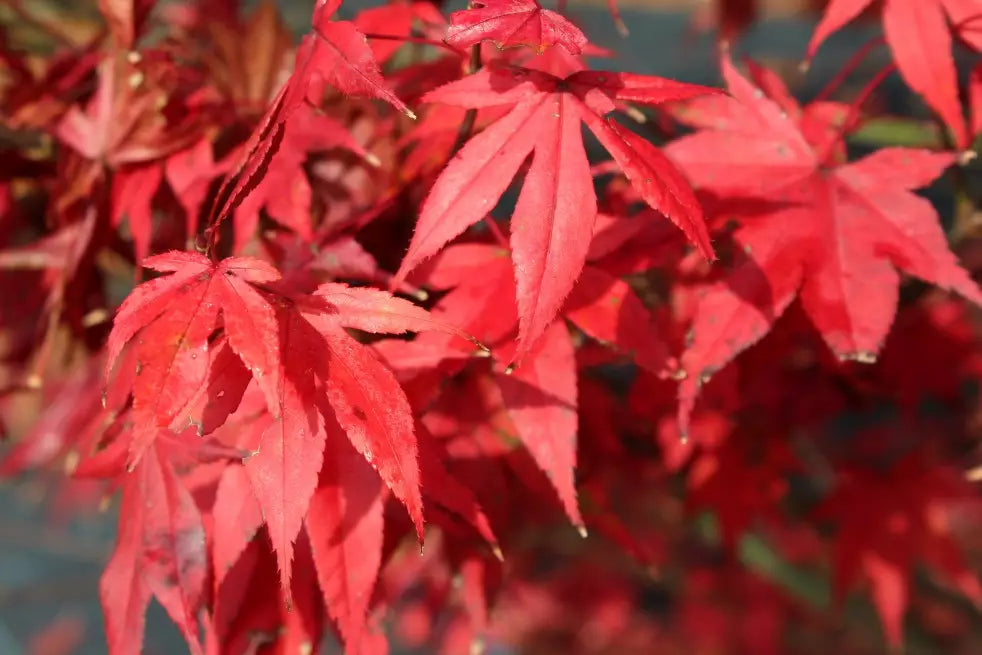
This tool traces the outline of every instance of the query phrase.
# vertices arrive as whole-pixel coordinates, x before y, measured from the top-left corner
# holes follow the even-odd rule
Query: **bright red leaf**
[[[500,48],[523,46],[533,47],[540,53],[547,48],[558,45],[575,55],[579,55],[588,42],[585,35],[567,19],[557,12],[545,9],[535,0],[483,0],[471,2],[467,10],[454,12],[450,17],[450,26],[447,33],[447,42],[463,49],[488,39]]]
[[[739,199],[724,209],[741,223],[733,235],[737,249],[733,266],[701,295],[692,328],[693,337],[682,359],[687,376],[680,388],[683,429],[701,384],[741,351],[761,339],[796,296],[830,348],[841,359],[874,361],[895,316],[900,270],[953,291],[982,305],[982,293],[949,249],[932,205],[910,192],[927,185],[956,161],[955,155],[900,148],[883,149],[859,161],[833,166],[819,160],[791,121],[768,98],[758,92],[724,59],[724,73],[734,97],[723,110],[727,118],[720,130],[703,130],[673,143],[668,150],[697,187]],[[723,161],[739,166],[740,176],[720,176]],[[756,129],[768,128],[759,138],[752,138],[743,117]]]
[[[886,38],[901,73],[912,89],[921,94],[930,106],[943,118],[954,134],[956,143],[962,148],[968,147],[970,139],[959,99],[957,75],[952,54],[951,28],[948,21],[956,24],[965,22],[971,12],[964,0],[924,0],[916,2],[905,0],[885,0],[883,8],[883,26]],[[808,45],[808,56],[813,57],[826,39],[852,20],[871,4],[874,0],[831,0]]]
[[[535,153],[512,219],[512,244],[520,319],[520,348],[514,355],[517,362],[536,345],[571,289],[584,264],[597,210],[590,171],[582,141],[580,122],[586,123],[650,204],[675,222],[708,258],[713,255],[699,205],[674,168],[651,145],[602,117],[614,109],[616,100],[654,104],[711,93],[710,89],[647,76],[586,71],[561,79],[548,74],[516,67],[494,66],[429,93],[424,100],[471,108],[514,105],[513,109],[466,144],[438,178],[423,205],[415,233],[396,279],[402,279],[406,274],[492,210],[526,158]]]
[[[349,444],[340,430],[334,426],[327,440],[327,452],[317,488],[311,500],[306,523],[318,579],[328,611],[339,627],[348,653],[361,653],[366,629],[366,616],[382,557],[383,529],[383,488],[378,475]]]

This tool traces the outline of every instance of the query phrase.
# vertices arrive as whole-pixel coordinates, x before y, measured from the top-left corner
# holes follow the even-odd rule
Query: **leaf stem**
[[[835,147],[854,126],[860,117],[862,107],[877,88],[897,67],[892,62],[880,70],[863,88],[856,99],[849,108],[849,112],[842,122],[835,136],[828,140],[819,154],[818,160],[822,165],[827,164],[829,159],[835,151]]]
[[[498,245],[505,249],[510,250],[510,246],[507,239],[502,232],[495,219],[492,216],[488,215],[484,218],[484,221]]]
[[[451,156],[455,155],[470,137],[473,130],[476,119],[477,110],[473,108],[468,109],[460,126],[459,131],[451,152]],[[472,45],[468,69],[470,74],[476,73],[482,66],[480,50],[480,44]]]
[[[866,41],[850,58],[829,82],[819,92],[811,102],[819,102],[826,99],[832,95],[858,67],[871,51],[885,43],[884,37],[880,36]]]
[[[408,43],[428,45],[441,48],[449,51],[461,56],[466,56],[466,52],[451,45],[445,42],[421,37],[394,35],[368,32],[363,34],[369,39],[379,40],[398,41]]]

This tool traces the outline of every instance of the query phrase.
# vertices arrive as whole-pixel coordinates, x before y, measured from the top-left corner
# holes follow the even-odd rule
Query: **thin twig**
[[[510,249],[510,246],[508,242],[494,218],[489,215],[484,218],[484,221],[498,245],[505,249]]]
[[[410,43],[428,45],[441,48],[449,51],[461,56],[466,56],[466,52],[445,42],[421,37],[395,35],[391,35],[369,32],[364,34],[367,39],[396,41]]]
[[[835,151],[836,144],[853,128],[860,117],[862,107],[877,88],[897,67],[892,63],[884,67],[869,81],[849,108],[849,112],[841,124],[835,136],[826,143],[818,157],[820,163],[825,164]]]
[[[836,74],[819,92],[812,101],[818,102],[826,99],[832,95],[858,67],[871,51],[885,43],[885,38],[881,36],[872,39],[863,44],[842,67]]]
[[[451,156],[457,153],[460,149],[469,139],[473,130],[476,119],[477,110],[472,108],[467,110],[463,121],[460,126],[457,137],[451,152]],[[480,45],[474,45],[471,50],[470,60],[468,68],[470,74],[476,73],[481,67]]]

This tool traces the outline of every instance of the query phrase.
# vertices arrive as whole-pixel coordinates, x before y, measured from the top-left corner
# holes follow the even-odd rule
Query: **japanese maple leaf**
[[[319,106],[323,99],[323,85],[327,83],[347,95],[371,97],[383,100],[414,119],[416,115],[388,88],[364,36],[351,22],[329,20],[340,5],[342,0],[318,0],[313,11],[313,30],[302,39],[295,56],[294,69],[287,82],[272,99],[241,153],[231,175],[219,191],[222,201],[216,204],[211,229],[214,236],[219,224],[243,202],[262,180],[265,169],[280,147],[287,123],[300,108],[307,104]]]
[[[737,247],[735,264],[706,289],[699,301],[692,327],[692,341],[681,359],[687,375],[680,388],[680,414],[683,432],[700,385],[737,354],[763,337],[792,301],[799,297],[806,314],[834,353],[842,359],[873,361],[889,329],[896,310],[900,270],[958,293],[975,303],[982,303],[982,293],[950,251],[931,203],[910,192],[928,184],[957,160],[953,154],[887,147],[857,162],[838,164],[822,161],[787,114],[737,72],[727,56],[723,62],[724,75],[734,98],[724,103],[720,129],[705,129],[674,142],[666,150],[696,185],[731,200],[721,214],[736,216],[740,224],[733,236]]]
[[[452,516],[455,522],[462,520],[470,525],[478,535],[482,537],[490,547],[492,552],[499,561],[504,559],[488,518],[471,489],[456,478],[448,468],[450,456],[426,429],[424,424],[417,422],[416,429],[419,443],[420,469],[424,494],[433,507],[441,509]]]
[[[207,575],[207,558],[205,548],[205,532],[198,509],[192,497],[174,471],[165,453],[155,447],[148,450],[135,470],[125,478],[116,547],[100,581],[100,594],[104,611],[109,652],[122,655],[142,651],[145,612],[152,594],[156,598],[183,632],[193,653],[202,653],[198,638],[198,614],[204,600],[204,585]]]
[[[318,579],[328,611],[339,627],[347,652],[359,653],[366,625],[366,615],[382,559],[383,535],[383,488],[377,474],[351,446],[340,429],[336,425],[327,440],[328,452],[316,491],[311,500],[306,523]]]
[[[306,242],[312,241],[311,206],[313,193],[303,166],[309,153],[329,150],[336,147],[344,148],[363,157],[370,157],[363,147],[357,142],[344,125],[304,104],[295,111],[286,126],[279,149],[272,157],[262,178],[234,212],[236,251],[240,250],[255,233],[259,223],[259,213],[262,208],[277,222],[295,232]]]
[[[955,472],[925,463],[923,453],[903,458],[887,474],[862,471],[846,472],[839,487],[818,509],[819,518],[835,520],[839,525],[834,545],[834,591],[840,601],[850,587],[864,579],[872,585],[871,593],[890,643],[898,647],[902,641],[904,615],[909,602],[912,568],[923,561],[943,575],[976,604],[982,603],[982,588],[976,575],[966,563],[951,533],[948,516],[953,503],[973,497],[973,491]]]
[[[406,42],[404,39],[412,36],[415,23],[419,23],[425,35],[445,29],[446,20],[438,8],[427,0],[419,1],[400,0],[387,4],[360,10],[353,22],[361,32],[368,34],[401,37],[392,39],[370,39],[370,46],[377,61],[383,64],[389,61]],[[441,38],[436,33],[433,38]]]
[[[217,485],[212,510],[210,552],[214,574],[214,590],[218,592],[224,579],[262,527],[264,521],[261,508],[256,498],[248,476],[244,467],[238,464],[231,464],[225,468]]]
[[[135,289],[119,308],[108,342],[107,370],[115,363],[124,346],[138,333],[142,335],[136,345],[139,374],[133,384],[133,413],[137,420],[130,449],[132,462],[136,461],[155,436],[158,427],[167,427],[192,399],[199,386],[206,380],[209,364],[209,339],[217,328],[220,314],[229,345],[250,370],[262,376],[260,382],[273,408],[280,403],[276,372],[280,366],[279,332],[273,306],[251,283],[273,281],[280,276],[275,269],[261,261],[248,258],[231,258],[215,266],[208,258],[194,253],[171,252],[145,259],[144,265],[170,275],[152,280]]]
[[[185,212],[186,235],[188,239],[193,239],[197,233],[200,213],[214,179],[227,171],[232,162],[232,156],[215,163],[210,141],[202,139],[193,145],[170,155],[163,161],[141,164],[124,165],[118,168],[111,181],[110,206],[111,217],[114,227],[119,227],[125,218],[128,222],[136,260],[141,261],[149,255],[153,236],[153,198],[165,180]]]
[[[493,378],[514,433],[527,448],[535,462],[551,481],[566,513],[577,527],[583,529],[583,521],[577,504],[575,484],[577,415],[577,375],[572,339],[562,322],[554,322],[523,365],[508,375],[497,369]],[[471,243],[451,246],[442,252],[428,265],[426,281],[437,289],[451,288],[434,309],[435,314],[498,346],[494,350],[496,354],[514,348],[506,339],[515,333],[517,319],[514,309],[513,267],[505,249],[492,245]],[[593,338],[635,356],[639,364],[659,370],[664,366],[667,349],[654,333],[648,311],[626,282],[588,265],[576,282],[561,314]],[[426,335],[418,341],[421,345],[445,338],[441,335]],[[457,370],[467,362],[459,361]]]
[[[957,73],[952,54],[951,28],[948,21],[956,25],[963,23],[973,14],[978,14],[978,5],[972,0],[885,0],[883,4],[883,26],[886,38],[901,74],[910,87],[924,98],[952,130],[957,146],[967,148],[971,141],[959,100]],[[871,5],[874,0],[831,0],[808,45],[808,57],[812,58],[825,40]]]
[[[208,2],[206,13],[209,43],[213,51],[206,60],[209,76],[216,88],[240,110],[262,111],[282,83],[284,68],[289,64],[288,55],[292,48],[292,36],[282,19],[275,3],[267,2],[256,3],[255,7],[247,16],[237,19],[230,17],[223,19],[222,12],[216,11],[215,2]]]
[[[574,525],[585,535],[585,529],[576,498],[574,473],[576,465],[577,395],[575,353],[568,332],[562,323],[554,323],[546,331],[535,350],[530,353],[527,363],[509,375],[499,373],[495,376],[503,400],[519,438],[526,446],[538,466],[545,472],[556,489],[564,509]]]
[[[271,372],[277,379],[276,390],[278,395],[271,413],[254,424],[256,453],[245,461],[245,468],[262,511],[276,555],[284,593],[290,601],[294,543],[302,527],[302,521],[317,484],[317,478],[323,458],[327,436],[324,416],[318,411],[315,369],[326,357],[321,336],[297,311],[281,310],[278,314],[279,327],[278,334],[283,370]]]
[[[210,431],[236,408],[251,377],[263,392],[268,410],[251,425],[247,447],[256,453],[247,459],[246,468],[275,548],[285,594],[289,594],[294,543],[316,484],[325,446],[327,423],[337,422],[357,451],[375,467],[384,482],[407,507],[421,541],[423,534],[422,498],[412,411],[395,377],[370,350],[348,334],[346,328],[385,334],[432,330],[467,336],[459,330],[411,303],[381,291],[332,283],[321,285],[313,295],[285,295],[273,288],[280,274],[268,264],[252,258],[230,258],[216,263],[198,254],[173,252],[148,258],[144,265],[171,274],[148,282],[135,289],[120,308],[107,346],[109,367],[129,343],[135,374],[119,386],[131,387],[133,428],[128,442],[130,465],[135,464],[164,428],[185,425],[199,415],[200,432]],[[223,335],[213,339],[220,326]]]
[[[319,91],[322,83],[327,83],[348,95],[374,97],[385,101],[415,119],[415,114],[389,89],[384,80],[365,37],[351,22],[329,20],[341,5],[341,0],[318,0],[314,7],[312,32],[303,38],[297,52],[294,75],[291,84],[297,86],[288,104],[291,109],[297,106],[308,96],[316,105],[320,102]]]
[[[96,92],[83,110],[74,105],[68,109],[56,127],[56,137],[89,160],[115,166],[151,161],[189,146],[197,138],[201,115],[181,105],[183,88],[172,88],[174,75],[166,77],[168,67],[174,68],[173,62],[152,60],[147,62],[106,59],[99,65]],[[163,92],[168,103],[166,115],[157,105]],[[141,84],[133,85],[129,79],[141,79]]]
[[[289,596],[293,600],[289,605],[280,589],[275,560],[265,537],[261,535],[256,539],[252,540],[214,599],[214,620],[207,625],[209,652],[246,653],[254,651],[260,643],[265,651],[282,653],[316,652],[322,635],[324,610],[317,584],[307,538],[298,541],[297,573],[292,582]]]
[[[152,202],[163,178],[163,168],[157,163],[143,165],[129,166],[119,169],[112,180],[111,201],[111,211],[113,227],[119,228],[124,218],[128,220],[134,251],[137,261],[145,259],[150,254],[153,226]]]
[[[174,193],[185,212],[186,224],[186,234],[189,239],[197,234],[200,215],[213,180],[220,175],[226,173],[232,163],[231,156],[216,163],[211,142],[207,139],[202,139],[193,145],[169,156],[164,165],[164,178]]]
[[[446,42],[463,49],[489,39],[499,48],[529,46],[541,53],[547,48],[560,45],[573,54],[580,54],[587,41],[586,35],[558,12],[543,9],[536,0],[473,0],[467,10],[452,12]]]
[[[407,273],[491,211],[528,155],[535,153],[510,224],[520,324],[516,362],[529,352],[549,326],[584,265],[597,211],[597,203],[579,124],[585,122],[636,187],[644,200],[676,223],[707,257],[713,256],[699,203],[682,177],[653,145],[602,116],[615,109],[616,100],[653,104],[711,93],[710,89],[647,76],[590,71],[577,72],[564,79],[524,68],[496,65],[428,93],[423,100],[471,108],[513,105],[512,110],[472,139],[460,150],[440,175],[423,204],[415,232],[396,279],[401,280]]]
[[[517,319],[514,309],[513,267],[506,249],[494,245],[471,243],[451,246],[442,252],[427,271],[426,282],[434,288],[451,290],[435,307],[434,312],[452,324],[459,325],[468,333],[491,345],[505,345],[502,340],[514,335]],[[560,314],[592,338],[633,358],[639,364],[657,373],[664,367],[668,348],[655,332],[649,312],[632,288],[624,281],[591,264],[587,263],[566,300]]]
[[[730,433],[723,444],[704,450],[693,463],[687,482],[689,490],[687,505],[690,509],[711,509],[716,516],[723,543],[731,551],[735,549],[741,536],[758,520],[764,518],[782,518],[777,510],[788,491],[787,476],[800,468],[784,442],[769,443],[761,449],[759,439],[747,439],[740,433]],[[758,449],[765,452],[756,459]]]

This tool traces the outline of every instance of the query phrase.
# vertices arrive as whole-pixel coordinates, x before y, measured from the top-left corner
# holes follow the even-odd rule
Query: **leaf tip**
[[[968,149],[961,152],[958,156],[957,161],[960,166],[966,166],[973,161],[978,157],[978,153],[975,150]]]
[[[586,539],[589,535],[588,531],[584,525],[577,525],[577,530],[581,538]]]
[[[496,559],[500,562],[504,563],[504,558],[503,553],[499,545],[496,543],[491,545],[492,552]]]
[[[839,359],[844,362],[853,361],[863,364],[875,364],[877,360],[877,353],[870,351],[856,351],[854,352],[848,352],[839,355]]]

